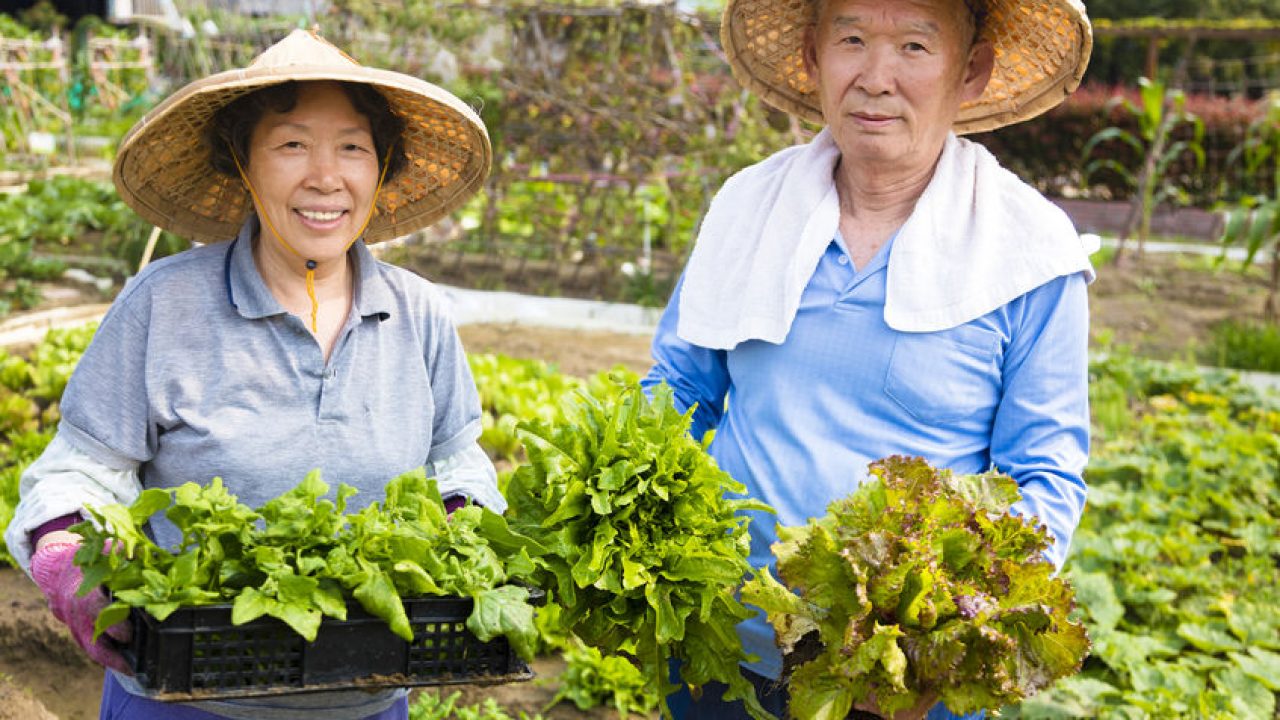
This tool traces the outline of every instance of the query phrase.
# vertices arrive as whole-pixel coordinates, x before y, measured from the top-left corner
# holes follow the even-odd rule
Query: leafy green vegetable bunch
[[[637,667],[624,657],[602,654],[595,648],[577,643],[563,652],[568,666],[559,679],[559,687],[550,704],[553,705],[562,701],[571,701],[582,711],[605,705],[612,706],[623,720],[632,712],[644,714],[653,710],[657,704],[657,696],[647,690],[645,679]]]
[[[103,584],[115,599],[97,618],[96,633],[126,618],[131,607],[141,607],[162,621],[181,606],[232,602],[232,623],[243,624],[265,615],[282,620],[309,641],[314,640],[324,615],[345,621],[348,598],[354,598],[366,611],[387,621],[394,633],[410,641],[413,635],[401,598],[428,595],[470,596],[475,603],[466,625],[482,642],[505,634],[519,653],[529,659],[536,637],[527,589],[506,583],[534,570],[528,554],[514,548],[502,516],[473,505],[447,515],[434,480],[417,470],[389,481],[383,501],[346,515],[346,502],[357,491],[341,484],[333,501],[326,498],[330,488],[314,470],[296,487],[253,510],[238,502],[217,477],[204,487],[191,482],[172,490],[146,489],[131,506],[113,505],[89,510],[94,520],[72,527],[85,538],[75,560],[85,570],[82,591]],[[158,547],[142,530],[149,517],[160,511],[183,533],[181,545],[173,551]],[[497,538],[497,548],[489,543],[490,534]]]
[[[520,424],[530,462],[517,468],[507,489],[511,528],[536,542],[537,579],[561,608],[563,626],[605,654],[627,654],[642,669],[648,692],[663,698],[677,688],[668,680],[667,658],[680,658],[682,681],[695,687],[715,679],[730,686],[729,696],[743,698],[754,717],[768,717],[737,667],[746,657],[734,627],[752,614],[733,595],[749,568],[747,518],[738,511],[769,509],[758,502],[726,498],[726,493],[743,493],[743,487],[718,468],[701,445],[687,435],[692,414],[674,410],[670,388],[657,388],[651,403],[637,383],[629,383],[607,401],[582,393],[565,405],[566,421],[555,427],[539,421]],[[665,702],[659,709],[669,717]]]
[[[936,693],[956,714],[995,708],[1033,694],[1056,679],[1077,672],[1090,646],[1083,626],[1067,618],[1074,605],[1072,589],[1042,556],[1048,542],[1045,531],[1006,512],[1019,495],[1013,479],[993,473],[959,476],[930,467],[924,460],[893,457],[871,465],[871,478],[849,497],[830,504],[827,514],[800,527],[779,527],[779,542],[773,545],[780,577],[798,596],[764,571],[743,588],[743,599],[764,609],[776,631],[790,675],[791,712],[798,718],[843,719],[857,702],[872,701],[886,714],[914,706],[927,694]]]

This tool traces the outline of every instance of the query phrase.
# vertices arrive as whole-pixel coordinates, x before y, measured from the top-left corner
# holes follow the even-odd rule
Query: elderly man
[[[1002,167],[984,148],[956,136],[1025,120],[1054,106],[1079,84],[1091,47],[1091,29],[1079,0],[728,0],[722,32],[726,53],[742,83],[774,106],[826,126],[810,143],[781,151],[727,180],[708,211],[688,265],[656,333],[647,384],[669,383],[683,408],[694,407],[694,433],[717,430],[710,451],[722,467],[777,510],[777,518],[759,514],[752,519],[752,565],[770,565],[776,524],[799,525],[854,489],[875,459],[895,454],[920,455],[935,465],[967,473],[997,468],[1018,480],[1024,497],[1013,511],[1038,517],[1055,539],[1049,559],[1061,566],[1087,494],[1082,478],[1089,445],[1087,390],[1087,284],[1094,274],[1073,226],[1061,211]],[[748,669],[770,711],[784,713],[788,695],[776,682],[782,666],[769,625],[759,616],[739,628],[747,650],[762,658]],[[740,702],[723,702],[720,688],[706,688],[696,703],[687,695],[672,698],[677,718],[745,718]],[[900,717],[951,718],[945,707],[923,704]]]

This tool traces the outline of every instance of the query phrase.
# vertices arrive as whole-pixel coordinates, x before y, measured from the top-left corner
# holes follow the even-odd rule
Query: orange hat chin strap
[[[228,142],[228,148],[242,180],[251,195],[259,215],[278,242],[296,256],[303,259],[302,254],[289,244],[276,229],[252,184],[249,180],[233,147]],[[344,254],[361,238],[375,211],[378,196],[386,175],[391,153],[395,146],[394,142],[387,150],[369,210],[355,235],[344,247]],[[311,331],[318,334],[318,302],[314,286],[315,270],[319,264],[313,259],[305,258],[306,273],[305,277],[308,296],[311,303]]]

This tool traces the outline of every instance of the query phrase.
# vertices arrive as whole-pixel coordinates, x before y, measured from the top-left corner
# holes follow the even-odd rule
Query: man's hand
[[[80,568],[72,562],[79,545],[57,537],[43,537],[31,561],[31,575],[44,595],[54,616],[68,627],[76,641],[95,662],[131,675],[131,670],[116,648],[116,641],[127,642],[131,639],[131,627],[126,623],[120,623],[108,629],[94,642],[93,637],[94,624],[100,611],[110,603],[102,588],[95,588],[82,597],[76,594],[83,577]]]

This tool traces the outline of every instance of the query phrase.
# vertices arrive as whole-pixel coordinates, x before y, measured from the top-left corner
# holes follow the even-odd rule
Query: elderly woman
[[[1048,556],[1060,566],[1085,502],[1083,474],[1089,443],[1086,286],[1093,272],[1072,224],[1060,210],[1000,166],[985,149],[956,135],[1015,123],[1049,109],[1078,85],[1092,44],[1088,21],[1079,0],[727,0],[721,33],[737,78],[775,107],[826,126],[809,144],[781,151],[729,179],[709,207],[687,267],[652,342],[655,364],[645,382],[671,384],[682,409],[695,406],[694,433],[716,429],[709,453],[754,496],[777,508],[777,517],[756,514],[751,525],[753,566],[770,565],[776,525],[801,525],[865,479],[870,461],[897,454],[922,456],[935,465],[970,474],[996,468],[1018,480],[1024,497],[1013,510],[1039,518],[1056,540]],[[759,616],[739,628],[747,649],[762,659],[748,668],[771,712],[784,713],[788,695],[775,681],[783,668],[769,625]],[[718,688],[706,688],[696,703],[687,695],[671,703],[682,718],[745,718],[739,702],[725,703]],[[927,698],[901,717],[949,717]]]
[[[313,467],[360,490],[357,501],[372,502],[392,476],[425,465],[452,506],[471,500],[502,511],[493,467],[478,445],[481,406],[441,291],[410,272],[376,261],[364,244],[413,232],[453,210],[477,189],[487,172],[492,151],[480,119],[456,97],[415,77],[363,67],[318,36],[297,30],[242,69],[199,80],[174,94],[139,123],[122,141],[113,176],[123,198],[150,222],[205,245],[149,265],[116,299],[67,387],[57,436],[21,479],[21,502],[5,536],[9,547],[92,658],[110,668],[103,688],[102,718],[293,718],[306,720],[407,717],[405,691],[349,692],[168,706],[145,698],[114,648],[122,626],[92,641],[93,620],[106,601],[100,591],[76,597],[81,572],[71,563],[79,537],[65,530],[87,506],[131,502],[144,486],[166,488],[219,476],[247,504],[255,506],[294,486]],[[151,520],[157,543],[170,547],[180,540],[172,524],[159,515]]]

